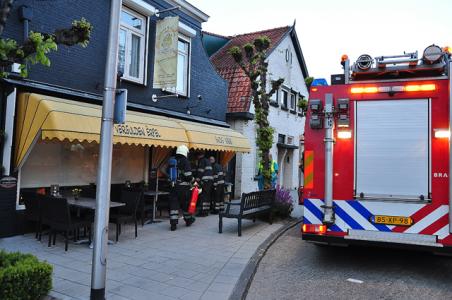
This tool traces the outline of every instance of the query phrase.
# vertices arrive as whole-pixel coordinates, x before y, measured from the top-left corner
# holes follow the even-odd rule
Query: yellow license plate
[[[390,216],[376,215],[372,217],[372,222],[376,224],[396,225],[405,226],[411,226],[413,223],[413,219],[410,217],[394,216]]]

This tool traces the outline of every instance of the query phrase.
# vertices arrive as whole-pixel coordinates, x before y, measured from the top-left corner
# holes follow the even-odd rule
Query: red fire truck
[[[362,54],[352,66],[345,54],[342,58],[344,74],[332,75],[332,86],[311,86],[305,130],[305,178],[303,195],[304,205],[303,239],[325,244],[370,244],[411,248],[416,247],[437,252],[452,250],[452,224],[450,166],[450,121],[452,117],[451,102],[451,78],[452,65],[450,49],[431,45],[425,49],[420,59],[417,52],[400,55],[375,57]]]

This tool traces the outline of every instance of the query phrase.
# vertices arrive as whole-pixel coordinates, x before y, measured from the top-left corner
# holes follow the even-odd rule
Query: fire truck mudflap
[[[302,238],[306,240],[330,244],[366,244],[428,249],[434,252],[452,251],[452,239],[450,222],[449,179],[450,146],[449,109],[451,98],[450,53],[432,44],[425,50],[422,59],[417,59],[417,52],[396,56],[371,58],[367,55],[361,58],[350,68],[347,56],[343,62],[345,77],[344,84],[311,88],[309,107],[306,119],[305,140],[305,182],[303,195],[304,203],[304,221],[302,227]],[[328,144],[332,136],[334,140],[334,147]]]

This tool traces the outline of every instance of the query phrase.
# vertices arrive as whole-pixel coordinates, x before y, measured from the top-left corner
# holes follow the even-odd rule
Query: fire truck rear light
[[[424,84],[420,85],[406,85],[404,88],[405,91],[408,92],[426,91],[435,91],[436,89],[436,85],[434,84]]]
[[[366,94],[379,93],[402,92],[416,92],[431,91],[435,91],[436,89],[436,85],[434,84],[422,84],[418,85],[410,84],[409,85],[403,86],[397,86],[369,87],[352,87],[351,89],[351,93],[354,94]]]
[[[316,224],[303,224],[302,229],[303,233],[309,233],[324,234],[326,233],[327,229],[326,225]]]
[[[348,130],[340,130],[339,132],[338,130],[337,137],[340,139],[351,139],[352,135],[352,132]]]
[[[447,129],[434,129],[434,134],[435,138],[449,138],[450,136],[450,131]]]
[[[352,87],[351,89],[351,93],[354,94],[371,93],[376,93],[378,92],[378,88],[376,87]]]
[[[363,92],[366,93],[376,93],[378,92],[378,88],[376,87],[365,87]]]

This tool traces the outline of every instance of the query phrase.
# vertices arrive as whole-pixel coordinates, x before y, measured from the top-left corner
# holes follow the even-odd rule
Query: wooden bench
[[[241,231],[242,219],[244,218],[248,219],[252,218],[254,222],[257,215],[264,213],[269,213],[269,223],[272,224],[272,209],[275,198],[276,192],[275,190],[267,190],[265,191],[260,191],[248,193],[243,193],[239,201],[235,201],[227,202],[226,205],[225,210],[219,214],[219,233],[222,233],[223,222],[222,218],[236,218],[238,221],[238,236],[241,236]]]

